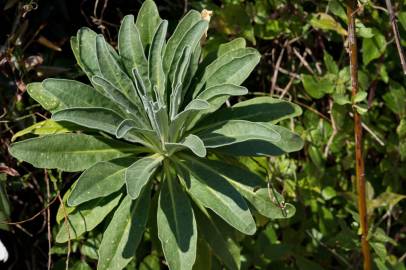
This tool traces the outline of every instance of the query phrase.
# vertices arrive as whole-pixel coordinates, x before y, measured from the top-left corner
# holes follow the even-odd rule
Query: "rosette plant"
[[[301,114],[299,107],[286,101],[265,97],[253,98],[238,102],[236,96],[246,95],[249,91],[241,85],[261,59],[256,49],[246,47],[244,39],[238,38],[222,45],[202,60],[201,50],[208,28],[208,22],[199,12],[192,10],[182,18],[170,38],[166,41],[168,21],[160,19],[155,2],[146,0],[140,10],[137,19],[130,15],[123,18],[118,37],[118,53],[101,35],[83,27],[71,40],[72,49],[78,64],[90,81],[91,85],[68,79],[47,79],[42,82],[29,84],[28,91],[31,97],[52,113],[52,119],[36,124],[28,130],[40,136],[14,143],[10,149],[12,155],[39,168],[57,169],[68,172],[84,171],[66,194],[68,222],[62,221],[55,241],[62,243],[79,238],[100,224],[105,226],[98,254],[98,269],[122,269],[133,259],[137,248],[146,230],[150,239],[157,236],[161,244],[163,254],[170,270],[192,269],[196,259],[197,247],[209,249],[228,269],[239,269],[239,262],[230,248],[224,229],[234,228],[244,234],[251,235],[257,230],[253,214],[274,219],[292,216],[295,208],[287,202],[282,210],[275,201],[283,199],[279,193],[269,191],[265,179],[248,168],[241,157],[272,156],[299,150],[302,146],[302,140],[288,129],[275,123]],[[230,97],[234,106],[224,105]]]

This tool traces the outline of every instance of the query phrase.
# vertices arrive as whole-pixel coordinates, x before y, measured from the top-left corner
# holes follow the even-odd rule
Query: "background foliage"
[[[357,269],[361,267],[354,173],[354,154],[353,127],[350,101],[348,56],[345,48],[347,32],[345,8],[341,1],[264,0],[248,1],[157,1],[162,17],[169,19],[169,30],[173,30],[174,24],[189,8],[214,10],[208,37],[205,54],[220,43],[241,35],[262,54],[261,63],[245,83],[252,96],[270,95],[290,100],[300,105],[304,112],[302,116],[284,124],[299,133],[306,142],[304,149],[297,153],[270,159],[243,160],[253,169],[269,177],[271,189],[284,193],[286,201],[296,204],[297,211],[293,218],[281,221],[256,220],[260,228],[254,237],[231,234],[227,236],[243,269]],[[82,26],[88,26],[105,35],[114,47],[120,20],[124,15],[137,13],[141,1],[26,1],[10,0],[0,2],[0,99],[2,108],[0,123],[0,177],[1,185],[0,215],[2,220],[23,221],[39,214],[25,223],[1,225],[0,238],[7,246],[11,256],[7,264],[10,269],[43,269],[47,267],[49,242],[52,246],[53,269],[64,269],[68,250],[67,245],[56,245],[48,239],[54,238],[64,216],[59,199],[78,175],[51,170],[39,170],[11,158],[7,149],[13,136],[19,136],[18,131],[49,117],[25,92],[27,83],[50,77],[63,77],[86,81],[75,64],[69,45],[69,39]],[[376,269],[404,269],[406,224],[405,205],[406,141],[406,96],[405,83],[385,6],[379,1],[361,1],[358,13],[357,33],[360,50],[360,85],[362,92],[357,98],[357,110],[363,113],[364,141],[371,246]],[[96,265],[98,245],[103,227],[71,243],[70,264],[71,269],[92,269]],[[165,264],[155,239],[145,235],[136,259],[127,269],[166,269]],[[403,44],[406,45],[406,1],[392,1],[399,20],[399,28]],[[195,269],[208,269],[204,255],[199,253],[201,260]],[[219,269],[219,261],[210,261],[212,269]]]

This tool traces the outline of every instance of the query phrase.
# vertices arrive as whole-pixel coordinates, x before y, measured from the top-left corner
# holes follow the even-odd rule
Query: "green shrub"
[[[39,168],[58,169],[69,172],[84,171],[67,194],[69,222],[63,223],[55,240],[60,243],[78,238],[104,221],[108,222],[99,249],[98,269],[123,269],[133,257],[148,224],[153,235],[157,224],[157,234],[170,269],[191,269],[195,261],[198,238],[211,248],[225,266],[231,269],[238,268],[220,228],[218,216],[240,232],[251,236],[257,229],[251,210],[269,218],[281,218],[293,216],[295,208],[287,203],[283,212],[275,205],[263,179],[249,169],[235,157],[279,155],[301,149],[303,143],[300,137],[283,127],[276,125],[281,120],[299,115],[301,111],[299,107],[288,102],[268,97],[249,99],[228,107],[223,105],[230,97],[248,94],[248,90],[241,85],[261,59],[256,49],[245,47],[245,40],[239,39],[220,45],[215,60],[201,59],[201,49],[208,27],[208,21],[202,18],[200,13],[193,10],[185,15],[166,43],[168,21],[161,19],[153,1],[145,1],[135,23],[132,15],[125,16],[121,25],[118,40],[118,53],[99,35],[87,28],[82,28],[71,40],[72,49],[79,65],[91,82],[92,86],[77,81],[62,79],[47,79],[40,83],[33,83],[28,86],[29,95],[52,113],[52,119],[36,125],[36,133],[41,136],[14,143],[10,150],[12,155]]]

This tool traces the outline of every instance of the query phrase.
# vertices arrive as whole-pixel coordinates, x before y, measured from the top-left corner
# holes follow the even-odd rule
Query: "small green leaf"
[[[354,103],[358,103],[363,101],[367,98],[368,94],[368,93],[364,91],[359,91],[361,92],[357,92],[357,94],[353,97],[353,101]]]
[[[334,74],[338,74],[339,70],[337,65],[332,56],[326,51],[324,51],[323,56],[324,63],[326,66],[328,72]]]
[[[329,80],[332,78],[325,76],[327,77],[323,77],[319,78],[315,76],[312,75],[302,74],[301,77],[304,88],[307,93],[313,98],[317,99],[321,98],[326,94],[330,94],[334,92],[335,85],[335,81]]]
[[[321,194],[325,200],[330,200],[336,196],[337,195],[336,191],[333,187],[329,186],[328,186],[324,188],[323,189],[321,193]]]
[[[354,106],[358,113],[362,115],[363,114],[365,114],[368,110],[368,108],[366,104],[358,104],[354,105]]]
[[[177,180],[173,178],[167,178],[162,184],[159,199],[157,216],[158,230],[158,236],[161,242],[164,254],[168,264],[169,269],[184,270],[192,269],[194,263],[196,258],[197,234],[197,228],[194,213],[192,207],[188,198],[181,188]]]
[[[334,102],[340,105],[351,104],[351,101],[349,99],[347,95],[343,94],[333,94],[332,96],[334,100]]]
[[[99,250],[99,258],[97,269],[102,270],[122,269],[134,258],[136,250],[142,238],[144,232],[148,217],[150,201],[150,188],[144,190],[138,199],[134,201],[128,196],[125,197],[115,212],[113,217],[109,225],[104,232],[102,241]]]
[[[405,31],[406,29],[406,11],[402,11],[404,12],[400,12],[398,15],[398,19]]]
[[[148,182],[163,160],[163,156],[150,156],[139,159],[135,162],[125,170],[125,180],[127,187],[127,191],[129,195],[132,199],[137,199],[142,189]]]
[[[79,178],[70,194],[67,202],[69,206],[76,206],[83,203],[100,197],[104,197],[119,190],[125,183],[125,172],[128,166],[134,163],[135,157],[127,157],[125,158],[120,158],[107,161],[98,162],[83,172]]]
[[[139,146],[125,143],[101,137],[70,133],[68,134],[63,134],[47,135],[42,137],[30,139],[12,144],[10,150],[11,154],[18,159],[28,162],[38,168],[55,168],[71,172],[84,170],[90,167],[97,162],[109,160],[116,158],[138,153],[140,152]]]
[[[57,243],[62,243],[66,242],[70,239],[76,239],[84,233],[93,230],[97,225],[101,223],[108,214],[116,207],[120,200],[121,194],[113,194],[108,197],[97,199],[81,205],[68,215],[68,222],[63,222],[61,227],[55,239]],[[66,226],[68,223],[69,229]]]
[[[317,29],[328,30],[332,30],[336,32],[341,35],[345,36],[347,35],[347,31],[331,16],[326,13],[319,13],[315,15],[313,15],[313,16],[310,22],[310,23],[313,27]]]
[[[386,48],[386,41],[385,36],[375,29],[374,30],[374,36],[371,38],[366,38],[362,39],[362,55],[363,63],[365,66],[369,64],[372,60],[379,58],[384,52]]]

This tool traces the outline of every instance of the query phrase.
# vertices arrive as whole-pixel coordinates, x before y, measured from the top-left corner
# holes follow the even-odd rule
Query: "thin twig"
[[[402,46],[401,47],[400,36],[398,28],[391,1],[389,0],[385,0],[387,8],[387,10],[389,14],[390,23],[392,26],[392,28],[396,44],[399,56],[403,70],[403,71],[406,76],[406,61]]]
[[[52,269],[51,268],[52,260],[51,246],[52,247],[51,243],[52,239],[51,227],[50,220],[50,209],[48,206],[46,213],[47,218],[46,219],[47,223],[48,245],[48,270]],[[50,189],[48,173],[47,172],[45,168],[44,173],[44,177],[46,184],[47,196],[47,200],[51,199],[50,198]]]
[[[279,67],[278,70],[280,72],[296,79],[299,79],[300,81],[301,78],[299,74],[289,71],[281,67]]]
[[[381,140],[383,139],[380,139],[376,133],[363,122],[361,122],[362,128],[370,134],[381,146],[385,146],[385,143]],[[350,112],[349,115],[352,117],[354,117],[354,114]]]
[[[342,256],[337,252],[333,249],[328,246],[323,242],[315,237],[308,231],[305,232],[314,240],[318,242],[318,243],[329,251],[347,267],[347,269],[351,269],[352,268],[350,262],[347,261],[345,257]]]
[[[56,196],[47,206],[33,216],[25,220],[20,221],[16,222],[0,222],[0,224],[14,225],[18,226],[17,225],[25,223],[33,220],[40,215],[50,207],[58,198]]]
[[[285,47],[283,47],[278,57],[276,64],[274,68],[274,71],[271,82],[271,86],[270,93],[272,97],[275,89],[275,88],[278,75],[279,69],[281,62],[282,59],[285,51]]]
[[[334,103],[332,99],[330,99],[329,102],[329,112],[331,121],[331,125],[333,130],[331,136],[330,136],[326,145],[324,153],[324,157],[327,158],[331,144],[332,144],[335,137],[336,136],[338,131],[336,125],[334,117],[332,112]]]
[[[63,211],[64,217],[64,223],[67,229],[68,237],[68,248],[66,262],[65,261],[66,268],[64,269],[69,270],[69,261],[71,250],[71,237],[69,224],[67,214],[63,200],[58,192],[57,198],[59,199]]]
[[[293,51],[294,53],[300,61],[311,74],[314,74],[314,71],[313,70],[303,56],[301,55],[300,54],[296,49],[297,48],[293,48]]]
[[[366,195],[365,172],[364,162],[362,150],[362,124],[360,115],[353,105],[354,111],[354,125],[355,147],[356,169],[357,188],[358,196],[358,204],[359,218],[361,230],[361,247],[363,258],[363,270],[371,270],[371,263],[370,250],[368,240],[368,227],[367,218]],[[357,1],[353,0],[347,3],[348,33],[348,40],[350,63],[350,68],[352,92],[352,97],[355,97],[358,91],[358,70],[357,47],[355,27],[355,12]]]

